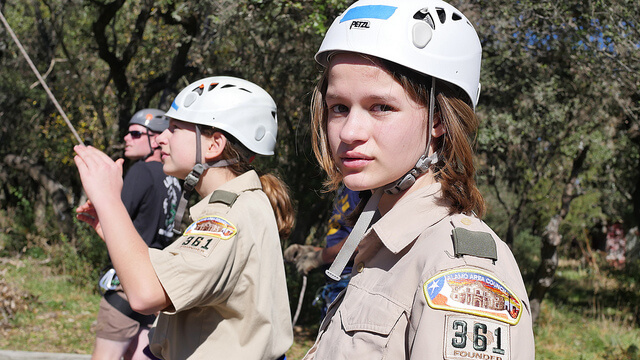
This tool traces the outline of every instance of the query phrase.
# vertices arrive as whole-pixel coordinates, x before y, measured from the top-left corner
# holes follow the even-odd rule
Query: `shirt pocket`
[[[338,310],[342,327],[346,333],[350,343],[348,347],[349,358],[356,359],[399,359],[405,357],[405,337],[407,321],[404,308],[383,296],[369,293],[360,289],[352,287],[353,293],[345,298]]]

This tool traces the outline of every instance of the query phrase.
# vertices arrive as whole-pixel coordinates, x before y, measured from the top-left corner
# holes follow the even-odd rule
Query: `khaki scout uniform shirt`
[[[193,222],[179,239],[163,250],[150,249],[151,260],[157,275],[174,307],[161,312],[152,331],[150,348],[155,355],[163,359],[275,359],[286,353],[293,340],[289,305],[281,246],[274,213],[267,197],[262,190],[260,179],[254,171],[250,171],[225,184],[190,209]],[[237,199],[230,206],[222,202],[209,202],[220,190],[238,194]]]
[[[476,218],[459,214],[450,216],[446,207],[437,199],[442,195],[440,183],[416,190],[401,200],[368,231],[360,244],[354,264],[353,276],[348,286],[331,305],[319,332],[316,342],[304,359],[329,360],[344,359],[484,359],[489,360],[534,359],[534,343],[529,303],[519,269],[509,249],[486,225]],[[497,260],[469,255],[456,255],[452,233],[459,228],[461,238],[466,230],[486,244],[494,244]],[[474,244],[462,241],[462,245]]]

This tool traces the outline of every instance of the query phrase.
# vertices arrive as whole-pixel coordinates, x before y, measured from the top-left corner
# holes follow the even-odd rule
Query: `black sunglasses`
[[[149,133],[147,132],[135,131],[136,130],[132,131],[128,131],[127,134],[129,134],[133,139],[137,139],[141,138],[142,135],[149,135]]]

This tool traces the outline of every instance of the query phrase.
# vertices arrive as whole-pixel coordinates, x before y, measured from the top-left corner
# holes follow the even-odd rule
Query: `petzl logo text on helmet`
[[[362,29],[366,29],[370,28],[370,22],[367,20],[353,20],[349,28],[350,29],[357,28]]]
[[[397,7],[382,5],[368,5],[364,6],[355,7],[347,11],[343,17],[340,21],[340,23],[351,20],[364,19],[377,19],[386,20],[391,17],[397,8]]]

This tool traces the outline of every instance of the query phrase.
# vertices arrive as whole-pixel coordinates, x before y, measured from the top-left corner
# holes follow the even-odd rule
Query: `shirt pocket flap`
[[[348,291],[354,291],[360,293],[349,296],[349,299],[358,299],[361,301],[344,301],[338,310],[342,324],[346,332],[364,331],[371,332],[385,336],[390,334],[404,311],[402,307],[382,296],[368,293],[352,286]]]

